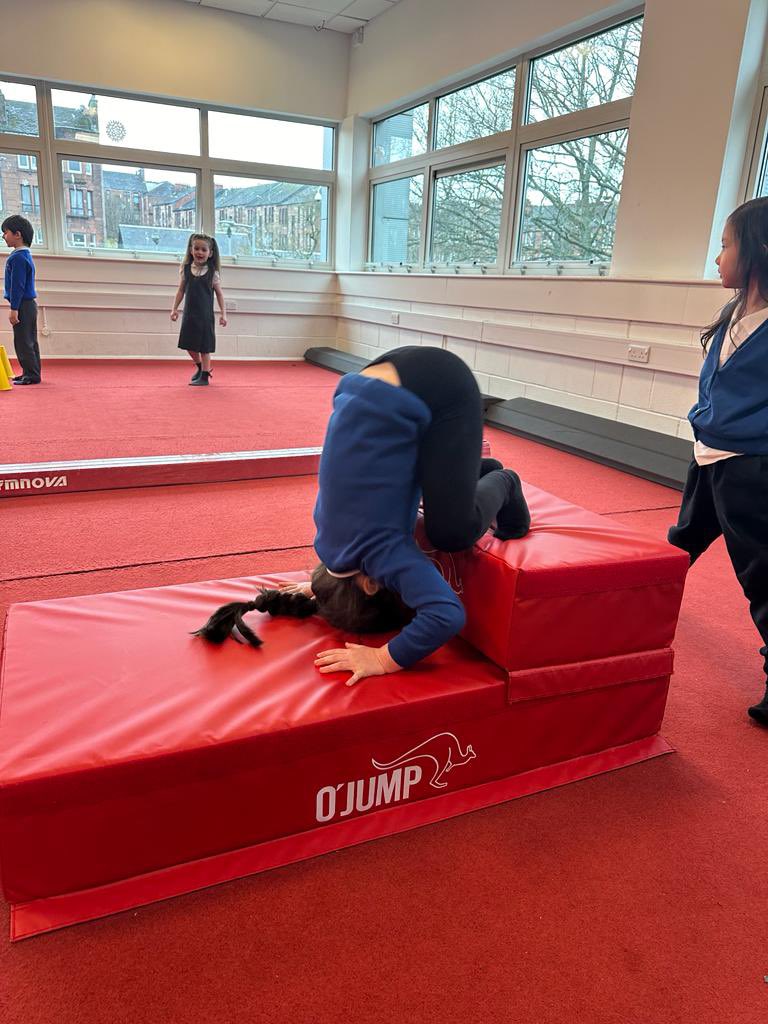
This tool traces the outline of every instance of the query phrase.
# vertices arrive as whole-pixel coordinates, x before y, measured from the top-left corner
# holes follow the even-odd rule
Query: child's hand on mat
[[[223,327],[227,327],[227,320],[226,316],[222,314],[219,318],[219,325]]]
[[[172,310],[170,314],[170,318],[173,322],[177,321],[179,314],[177,310]]]
[[[314,664],[322,674],[347,671],[353,674],[346,682],[346,686],[351,686],[364,678],[398,671],[402,668],[390,657],[387,645],[377,648],[347,642],[344,649],[334,649],[317,653]]]
[[[11,325],[15,325],[19,323],[18,311],[12,310],[9,313],[9,320]]]
[[[298,593],[303,594],[308,597],[313,597],[312,585],[310,581],[305,582],[291,583],[285,583],[279,584],[277,589],[286,593]]]

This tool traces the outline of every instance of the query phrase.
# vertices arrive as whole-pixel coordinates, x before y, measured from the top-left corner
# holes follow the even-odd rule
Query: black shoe
[[[35,379],[24,376],[19,379],[15,382],[19,385],[35,385],[41,383],[41,379]]]
[[[202,372],[202,367],[200,363],[197,363],[195,372],[191,378],[190,383],[196,383],[200,378]]]
[[[209,379],[212,374],[208,371],[204,371],[200,370],[200,376],[196,379],[192,379],[189,386],[209,386]]]
[[[496,528],[493,536],[502,540],[518,539],[523,537],[529,532],[531,520],[529,510],[523,493],[519,476],[512,470],[506,469],[502,471],[510,481],[509,497],[498,513],[496,519]]]
[[[766,686],[766,692],[761,702],[748,708],[747,713],[753,720],[764,726],[768,726],[768,683]]]
[[[24,374],[20,374],[11,378],[12,382],[15,383],[20,383],[22,382],[24,378]]]

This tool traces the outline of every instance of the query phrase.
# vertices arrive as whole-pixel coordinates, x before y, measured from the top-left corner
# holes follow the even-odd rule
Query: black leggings
[[[467,549],[485,533],[501,509],[513,495],[511,475],[501,471],[501,464],[494,460],[481,460],[483,417],[481,395],[473,374],[461,359],[449,351],[432,347],[408,346],[386,353],[369,364],[391,363],[395,367],[402,385],[423,400],[432,413],[432,420],[421,441],[418,468],[422,492],[425,530],[430,541],[438,550],[455,551]]]
[[[669,542],[688,552],[693,563],[722,533],[736,575],[749,602],[751,615],[763,642],[764,669],[768,677],[768,455],[737,455],[701,467],[694,460],[690,465],[677,524],[668,531]]]

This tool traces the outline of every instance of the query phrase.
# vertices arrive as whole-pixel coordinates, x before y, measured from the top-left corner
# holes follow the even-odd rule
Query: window
[[[35,185],[31,185],[27,183],[20,184],[21,202],[21,212],[25,215],[32,213],[38,213],[40,209],[39,188]]]
[[[84,200],[84,194],[83,190],[76,188],[69,188],[69,207],[71,216],[83,217],[85,215]]]
[[[460,271],[476,267],[525,272],[524,264],[537,264],[537,271],[582,272],[611,260],[643,21],[637,17],[546,53],[521,56],[517,64],[380,120],[372,126],[373,142],[369,175],[371,202],[369,258],[372,263],[402,263],[433,267],[449,265]],[[392,161],[408,161],[397,180],[392,180]]]
[[[526,157],[525,180],[518,257],[521,261],[582,261],[605,262],[610,260],[627,143],[627,129],[528,150]]]
[[[34,85],[0,80],[0,133],[7,133],[28,136],[39,136],[39,131],[36,90]]]
[[[429,105],[423,104],[385,119],[375,124],[373,130],[373,166],[379,166],[426,152],[427,144]]]
[[[53,89],[51,93],[54,119],[54,138],[59,139],[92,142],[107,146],[195,155],[200,155],[199,111],[192,107],[99,94]]]
[[[372,199],[371,258],[374,262],[416,264],[420,259],[421,227],[423,195],[423,175],[416,175],[374,185]]]
[[[222,255],[279,259],[328,260],[328,215],[329,187],[216,174],[214,178],[216,236]]]
[[[31,223],[35,231],[34,243],[37,247],[42,244],[42,226],[41,222],[39,180],[33,154],[21,154],[0,151],[0,184],[5,184],[4,188],[0,187],[0,220],[14,214],[22,213]],[[19,157],[26,157],[30,169],[23,169],[20,174]]]
[[[531,65],[529,97],[526,123],[536,122],[632,96],[634,90],[642,30],[642,19],[637,19],[535,59]]]
[[[489,166],[450,174],[438,174],[434,184],[430,259],[432,263],[463,263],[496,264],[499,241],[504,185],[505,165],[500,163]]]
[[[189,233],[195,227],[197,211],[197,175],[187,170],[162,169],[93,162],[93,178],[100,188],[82,187],[82,178],[68,170],[69,160],[62,160],[62,175],[68,195],[68,209],[65,215],[65,233],[70,245],[81,245],[71,239],[84,234],[76,219],[89,218],[89,245],[99,248],[171,254],[176,255],[185,251]]]
[[[211,111],[208,117],[209,142],[210,156],[217,158],[326,170],[333,168],[333,152],[334,132],[331,127],[272,119],[266,117]]]
[[[184,252],[190,232],[213,223],[225,230],[224,257],[329,263],[329,230],[335,183],[335,127],[255,112],[230,112],[179,101],[112,95],[80,85],[13,82],[0,77],[0,212],[5,216],[22,210],[34,224],[36,245],[42,240],[42,221],[58,216],[63,230],[51,232],[65,251],[84,247],[136,256],[152,252],[170,257]],[[38,166],[56,170],[53,196],[38,182]],[[49,124],[38,124],[38,93]],[[19,136],[38,136],[30,153]],[[197,205],[201,179],[205,181],[203,211]],[[226,207],[219,202],[218,191],[225,191],[231,201]],[[207,122],[205,141],[200,127]]]
[[[435,136],[435,148],[441,148],[506,131],[512,127],[512,120],[516,71],[512,68],[495,76],[439,98],[437,102],[437,122]]]

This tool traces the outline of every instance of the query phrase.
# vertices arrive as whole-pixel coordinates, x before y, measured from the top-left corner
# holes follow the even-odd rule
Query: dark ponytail
[[[262,589],[253,601],[227,603],[215,611],[204,625],[191,634],[218,644],[223,643],[229,636],[255,647],[261,646],[262,640],[244,623],[243,616],[251,611],[304,618],[317,614],[335,628],[347,632],[361,634],[393,631],[407,624],[413,617],[413,612],[403,604],[394,592],[381,588],[371,595],[366,594],[356,583],[354,577],[341,578],[330,575],[321,563],[313,571],[311,581],[314,596],[284,590]]]
[[[231,602],[217,609],[203,626],[191,634],[221,645],[231,634],[236,639],[255,647],[261,646],[262,640],[244,623],[243,616],[250,611],[266,612],[272,615],[286,615],[301,618],[309,617],[317,612],[317,603],[315,599],[300,593],[295,593],[272,589],[262,589],[253,601]]]
[[[732,212],[727,221],[739,250],[739,275],[741,283],[734,298],[725,305],[715,320],[701,333],[701,344],[705,354],[709,342],[723,325],[727,325],[735,314],[737,320],[741,318],[746,304],[748,290],[752,280],[756,282],[761,297],[768,303],[768,197],[760,197],[743,203]]]

